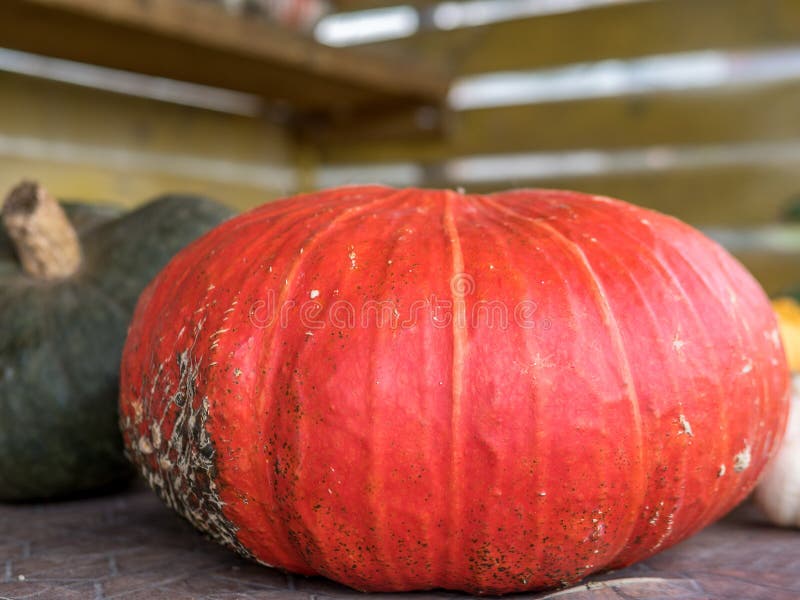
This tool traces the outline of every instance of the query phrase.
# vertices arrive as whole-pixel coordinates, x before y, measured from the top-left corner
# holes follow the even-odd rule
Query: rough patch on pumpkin
[[[246,557],[252,558],[252,554],[236,539],[237,528],[225,517],[216,482],[215,448],[206,427],[209,416],[208,397],[197,398],[197,381],[202,359],[194,359],[191,346],[176,357],[180,377],[177,387],[170,395],[163,414],[158,419],[148,418],[151,424],[144,434],[139,434],[142,412],[136,410],[133,423],[129,417],[123,418],[123,429],[134,444],[130,445],[135,455],[131,457],[150,486],[165,503],[210,537]],[[165,421],[173,422],[170,435],[163,435],[161,428]],[[139,404],[148,407],[153,404],[145,399]],[[169,411],[175,414],[168,418]]]

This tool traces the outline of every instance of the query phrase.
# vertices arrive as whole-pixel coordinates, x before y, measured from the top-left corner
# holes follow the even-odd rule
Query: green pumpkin
[[[68,203],[62,206],[79,245],[80,262],[73,274],[44,278],[28,274],[19,263],[23,253],[0,227],[0,500],[18,501],[81,494],[116,485],[131,476],[123,451],[117,412],[119,363],[127,329],[139,293],[179,249],[233,214],[229,209],[205,198],[167,194],[126,215],[112,208]]]

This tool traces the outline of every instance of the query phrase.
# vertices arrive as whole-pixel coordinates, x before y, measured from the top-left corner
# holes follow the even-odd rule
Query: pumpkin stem
[[[60,205],[43,186],[31,181],[24,181],[11,190],[4,202],[2,209],[2,224],[14,244],[20,262],[25,272],[35,278],[49,280],[69,277],[77,271],[82,261],[82,254],[79,240],[76,232]]]

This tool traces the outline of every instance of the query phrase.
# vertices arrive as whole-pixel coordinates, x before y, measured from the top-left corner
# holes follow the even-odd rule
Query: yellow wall
[[[130,207],[156,194],[169,191],[204,192],[240,210],[295,191],[297,175],[294,164],[295,146],[282,128],[263,119],[238,116],[116,94],[7,73],[0,73],[0,192],[6,190],[23,178],[37,179],[59,197],[111,201]]]

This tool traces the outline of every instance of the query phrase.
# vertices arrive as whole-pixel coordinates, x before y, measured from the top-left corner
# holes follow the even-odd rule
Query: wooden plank
[[[441,187],[454,187],[462,185],[468,192],[483,193],[518,187],[531,187],[569,189],[614,197],[675,216],[696,226],[752,226],[773,222],[800,193],[800,156],[795,163],[780,165],[735,165],[712,168],[638,172],[578,177],[519,179],[482,184],[463,184],[457,181],[431,178],[424,184]]]
[[[445,108],[430,105],[414,107],[401,107],[397,109],[383,109],[375,111],[362,110],[355,119],[350,116],[317,119],[308,118],[296,123],[294,130],[300,141],[320,148],[331,147],[337,149],[344,147],[351,149],[350,144],[356,144],[368,154],[368,148],[374,145],[380,151],[389,148],[398,149],[402,148],[401,152],[416,150],[420,144],[439,146],[451,132],[453,113]]]
[[[599,148],[610,149],[657,145],[683,145],[800,138],[800,82],[795,81],[777,84],[745,86],[622,97],[591,99],[459,112],[449,115],[446,127],[447,135],[439,138],[389,142],[379,135],[380,129],[352,127],[321,139],[321,160],[331,163],[349,163],[404,160],[410,156],[419,161],[443,160],[450,157],[474,154],[537,151],[556,151],[580,148]]]
[[[279,125],[262,118],[226,114],[146,99],[106,92],[35,78],[0,72],[0,131],[3,135],[33,137],[93,145],[125,148],[142,153],[190,154],[196,157],[288,165],[292,163],[294,141],[287,131]]]
[[[114,0],[6,0],[0,4],[0,38],[5,47],[110,67],[253,93],[272,100],[284,101],[310,112],[350,112],[365,106],[440,102],[446,90],[447,81],[419,65],[395,61],[389,62],[348,50],[329,48],[259,20],[234,17],[215,4],[182,0]]]
[[[790,254],[780,254],[764,251],[751,251],[747,252],[734,252],[734,254],[755,277],[770,296],[775,296],[795,291],[800,288],[800,253]]]
[[[367,10],[377,8],[383,8],[402,5],[410,5],[420,7],[430,6],[436,4],[438,0],[335,0],[334,4],[335,12],[346,12]]]
[[[574,12],[521,19],[484,26],[444,31],[426,31],[409,38],[374,44],[369,47],[384,55],[407,55],[436,64],[454,74],[462,75],[495,71],[545,68],[565,64],[634,57],[645,55],[720,48],[744,48],[791,44],[800,40],[800,3],[793,0],[668,0],[603,6]]]
[[[76,161],[67,163],[38,159],[34,160],[8,156],[0,152],[0,192],[5,194],[22,179],[35,179],[43,183],[57,198],[78,200],[89,203],[109,203],[126,208],[133,208],[158,195],[169,192],[195,194],[210,197],[238,211],[243,211],[286,195],[282,190],[269,189],[246,183],[222,182],[206,178],[152,170],[100,167],[91,163]]]
[[[796,222],[784,222],[766,226],[734,228],[706,228],[706,233],[725,247],[741,261],[757,278],[771,296],[793,294],[800,290],[800,225]],[[796,197],[795,202],[799,201],[800,197]]]
[[[126,206],[133,206],[158,193],[180,191],[208,194],[239,209],[245,209],[293,191],[295,187],[295,143],[284,129],[262,119],[237,116],[104,92],[0,72],[0,195],[23,178],[37,178],[60,197],[113,201]]]

